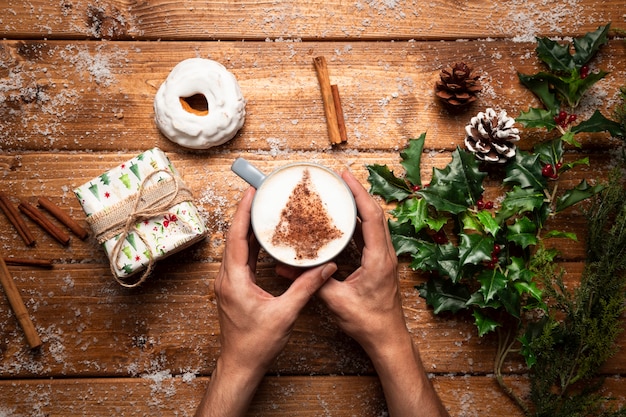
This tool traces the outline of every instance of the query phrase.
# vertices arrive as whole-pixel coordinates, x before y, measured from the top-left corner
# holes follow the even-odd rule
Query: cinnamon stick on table
[[[42,212],[23,199],[18,206],[20,210],[40,226],[53,237],[58,240],[61,244],[68,245],[70,241],[70,237],[68,234],[61,230],[50,221],[45,216]]]
[[[38,197],[38,204],[46,210],[53,216],[63,224],[69,228],[74,234],[82,240],[86,239],[89,235],[89,233],[86,229],[81,226],[65,212],[59,207],[46,197]]]
[[[24,221],[17,210],[15,208],[9,198],[4,193],[0,193],[0,207],[15,228],[22,239],[27,246],[32,246],[35,244],[35,240],[32,234]]]
[[[312,59],[316,72],[322,94],[323,106],[327,122],[327,126],[329,137],[331,144],[338,144],[342,142],[339,130],[336,112],[329,75],[325,58],[323,56],[319,56]]]
[[[347,142],[347,133],[344,116],[341,103],[338,86],[332,83],[331,88],[333,97],[333,101],[335,109],[337,121],[341,142]]]
[[[36,259],[32,259],[9,257],[4,257],[4,262],[8,265],[28,266],[32,266],[44,268],[53,268],[53,264],[51,260]]]
[[[8,269],[4,260],[0,256],[0,282],[11,307],[18,321],[24,332],[27,341],[31,349],[35,349],[43,344],[38,334],[36,329],[31,320],[22,298]]]

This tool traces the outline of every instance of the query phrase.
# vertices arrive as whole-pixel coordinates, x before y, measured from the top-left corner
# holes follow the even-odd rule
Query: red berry
[[[577,119],[577,115],[575,114],[570,114],[568,118],[568,123],[570,124],[576,121]]]
[[[553,166],[551,164],[547,164],[543,167],[542,172],[542,176],[547,177],[549,177],[553,175],[554,174],[553,170]]]
[[[476,202],[477,209],[481,210],[485,208],[485,202],[481,199]]]
[[[494,244],[493,250],[493,254],[497,255],[498,254],[501,252],[501,246],[498,244]]]
[[[411,189],[415,192],[421,190],[422,187],[419,185],[412,185]]]
[[[494,208],[494,204],[493,201],[488,201],[484,204],[484,208],[488,210],[490,210]]]
[[[444,244],[448,243],[448,239],[444,231],[443,230],[439,230],[433,235],[433,239],[435,243],[440,244]]]
[[[563,165],[562,161],[559,161],[556,165],[556,169],[559,170],[563,167]]]
[[[589,74],[589,68],[587,65],[583,65],[580,70],[580,78],[582,79],[586,78]]]

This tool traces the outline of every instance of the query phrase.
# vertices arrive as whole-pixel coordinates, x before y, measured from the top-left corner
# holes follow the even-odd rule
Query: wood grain
[[[82,2],[13,1],[3,0],[2,8],[6,10],[0,30],[0,37],[37,38],[155,40],[173,39],[184,40],[248,40],[283,39],[335,41],[346,38],[357,40],[437,39],[520,38],[532,41],[534,34],[561,36],[565,33],[579,36],[607,22],[623,23],[623,2],[619,0],[585,0],[574,3],[558,3],[519,1],[500,2],[493,0],[478,3],[437,0],[429,3],[427,7],[416,1],[373,1],[349,2],[338,0],[291,1],[285,0],[266,2],[253,0],[231,1],[201,1],[169,2],[162,0],[146,2],[128,2],[109,0],[96,3]]]
[[[0,244],[6,257],[55,260],[52,269],[10,265],[9,270],[43,342],[40,352],[31,352],[6,299],[0,296],[0,415],[193,415],[219,355],[219,326],[212,284],[222,259],[224,241],[235,207],[247,185],[229,171],[232,160],[243,155],[266,173],[290,161],[316,161],[337,170],[349,168],[367,188],[368,164],[385,164],[398,173],[404,172],[398,155],[410,139],[427,132],[421,176],[428,182],[434,168],[444,168],[456,146],[463,147],[464,128],[474,114],[489,107],[506,110],[513,118],[539,101],[519,83],[517,73],[531,74],[542,69],[535,55],[535,36],[577,37],[608,22],[625,29],[623,0],[581,0],[576,2],[494,1],[476,3],[436,0],[425,5],[416,1],[209,1],[191,0],[180,2],[0,0],[0,191],[34,204],[44,195],[85,227],[84,214],[71,190],[155,145],[164,150],[193,192],[209,233],[207,239],[158,263],[155,274],[139,289],[123,289],[111,277],[107,257],[91,237],[83,241],[74,237],[66,248],[33,225],[37,245],[27,248],[4,216],[0,216]],[[386,412],[384,397],[369,360],[357,344],[340,331],[324,305],[314,298],[303,311],[285,351],[277,358],[254,400],[248,416],[381,416]],[[470,316],[434,315],[414,288],[427,278],[409,268],[409,259],[400,259],[400,283],[407,324],[435,386],[453,416],[522,416],[493,380],[495,336],[478,337]],[[217,60],[236,76],[246,100],[246,123],[233,140],[220,147],[198,152],[183,149],[162,136],[154,123],[154,95],[173,67],[183,59],[200,56]],[[559,189],[572,188],[584,178],[599,183],[620,160],[622,143],[603,134],[579,135],[583,147],[566,152],[568,162],[589,156],[590,166],[578,166],[560,178]],[[592,64],[609,72],[582,104],[581,119],[597,107],[610,117],[626,76],[626,42],[613,34]],[[434,99],[433,86],[441,69],[462,60],[474,67],[484,88],[475,104],[465,113],[451,115]],[[553,238],[548,244],[558,247],[568,287],[576,286],[584,267],[586,223],[580,210],[569,210],[550,223],[547,228],[577,233],[578,242]],[[331,147],[312,57],[327,58],[331,82],[340,88],[348,142]],[[626,374],[626,331],[619,336],[620,351],[604,365],[605,393],[624,403],[626,393],[619,376]],[[263,254],[258,267],[259,285],[277,295],[289,284],[275,275],[273,261]],[[528,388],[522,358],[513,356],[503,366],[507,379],[523,396]],[[338,275],[347,276],[358,264],[358,255],[352,246],[341,257]],[[519,148],[527,150],[548,137],[543,131],[523,130]],[[504,192],[497,181],[487,182],[485,197],[497,202]],[[379,200],[385,210],[394,207]]]

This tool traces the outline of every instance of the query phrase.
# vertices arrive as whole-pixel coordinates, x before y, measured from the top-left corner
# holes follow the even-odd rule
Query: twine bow
[[[152,172],[144,178],[136,194],[125,199],[87,218],[87,220],[95,234],[97,241],[101,244],[116,236],[117,240],[110,254],[111,270],[117,282],[124,287],[130,288],[138,286],[145,281],[152,271],[155,263],[155,256],[144,233],[139,230],[137,225],[144,221],[169,213],[170,208],[180,203],[192,200],[192,193],[179,178],[166,169],[160,169]],[[128,283],[118,276],[115,266],[119,270],[119,257],[126,238],[132,233],[139,237],[149,251],[149,262],[142,276],[135,283]],[[148,186],[148,181],[157,175],[163,173],[170,177],[159,181],[155,184]],[[183,222],[190,229],[190,225]]]

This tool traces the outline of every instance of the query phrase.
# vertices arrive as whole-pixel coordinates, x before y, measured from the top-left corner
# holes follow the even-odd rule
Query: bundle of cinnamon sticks
[[[327,121],[327,125],[330,142],[334,145],[347,142],[347,134],[338,86],[335,84],[331,84],[328,70],[326,60],[323,56],[319,56],[312,59],[320,86],[325,116]]]
[[[20,215],[17,209],[38,225],[46,232],[64,246],[70,245],[70,237],[68,233],[57,226],[40,210],[31,204],[26,199],[21,199],[16,209],[11,200],[5,193],[0,192],[0,208],[14,227],[27,246],[34,246],[36,241],[28,226],[24,220]],[[89,235],[88,231],[75,221],[64,211],[49,199],[45,197],[38,197],[38,205],[48,212],[62,224],[66,226],[69,230],[82,240],[86,239]]]

